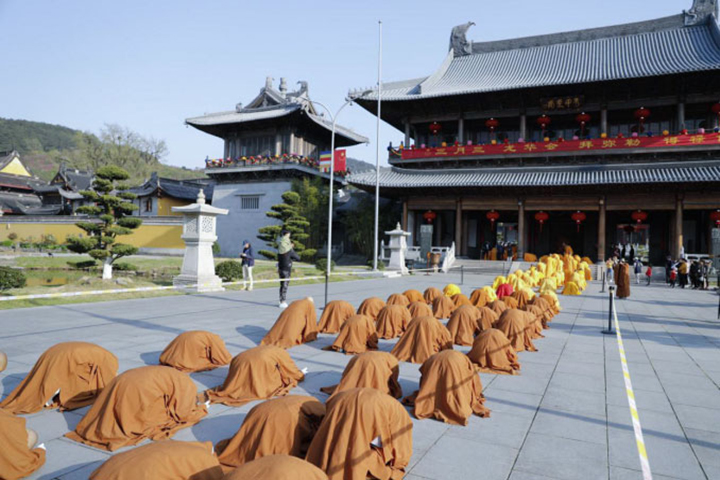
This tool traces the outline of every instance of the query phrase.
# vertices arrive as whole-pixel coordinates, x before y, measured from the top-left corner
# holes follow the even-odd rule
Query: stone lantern
[[[394,230],[383,232],[390,237],[389,245],[390,253],[390,258],[388,268],[392,270],[398,270],[403,274],[407,274],[408,270],[405,264],[405,255],[407,251],[407,238],[411,233],[403,231],[399,222]]]
[[[226,215],[228,210],[214,207],[206,204],[203,190],[201,189],[197,198],[196,203],[181,207],[172,207],[172,212],[183,213],[183,233],[181,237],[186,244],[181,273],[173,279],[173,284],[177,287],[181,287],[191,291],[202,292],[223,291],[222,281],[215,273],[214,261],[212,247],[217,238],[216,233],[216,216],[221,215]]]

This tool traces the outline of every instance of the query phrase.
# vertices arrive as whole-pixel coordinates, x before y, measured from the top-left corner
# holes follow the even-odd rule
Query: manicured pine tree
[[[295,245],[295,250],[297,254],[303,256],[302,252],[306,249],[303,241],[309,237],[305,230],[311,225],[305,218],[299,214],[301,198],[298,193],[291,191],[286,191],[282,196],[284,203],[273,205],[270,212],[265,213],[267,217],[279,220],[281,224],[260,227],[258,237],[276,250],[278,246],[278,239],[282,230],[286,229],[291,232],[291,238]],[[268,250],[259,250],[259,253],[269,259],[277,260],[277,252]]]

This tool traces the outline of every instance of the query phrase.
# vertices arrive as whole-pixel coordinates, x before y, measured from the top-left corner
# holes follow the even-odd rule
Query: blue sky
[[[291,87],[299,80],[309,81],[311,97],[338,109],[349,89],[376,84],[378,19],[383,21],[383,80],[388,81],[420,77],[432,73],[445,57],[451,27],[471,20],[476,23],[467,36],[477,42],[617,24],[677,14],[691,7],[692,0],[609,0],[585,2],[574,0],[437,1],[369,0],[361,2],[333,1],[240,1],[138,0],[104,1],[0,0],[0,56],[4,68],[0,83],[0,117],[43,121],[96,132],[106,123],[116,123],[167,142],[169,149],[168,164],[191,167],[201,166],[204,158],[222,156],[222,141],[184,125],[184,119],[210,112],[233,109],[236,102],[248,103],[264,84],[266,76],[286,77]],[[375,163],[375,117],[356,105],[344,111],[339,122],[371,138],[371,144],[351,148],[348,155]],[[384,149],[390,140],[397,144],[403,135],[388,125],[383,125],[380,142]]]

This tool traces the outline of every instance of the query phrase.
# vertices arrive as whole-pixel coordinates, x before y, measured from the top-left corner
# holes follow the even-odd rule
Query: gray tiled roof
[[[380,177],[381,188],[475,187],[521,187],[578,186],[625,184],[657,184],[683,182],[720,182],[720,160],[703,162],[670,163],[666,165],[652,164],[577,166],[567,167],[526,167],[428,170],[414,170],[395,167],[381,170]],[[375,185],[375,171],[352,174],[348,177],[348,183],[360,186],[368,186]]]

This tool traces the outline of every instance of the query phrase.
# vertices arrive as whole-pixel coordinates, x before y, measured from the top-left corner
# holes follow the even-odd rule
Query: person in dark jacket
[[[252,272],[255,262],[254,252],[249,240],[242,240],[243,250],[240,255],[242,264],[243,278],[243,289],[247,289],[249,291],[253,291],[253,279]]]
[[[301,260],[294,250],[294,243],[290,240],[291,233],[287,230],[282,230],[280,240],[278,244],[278,272],[280,280],[279,305],[280,308],[285,308],[288,306],[286,301],[287,297],[287,292],[291,275],[293,261]]]

